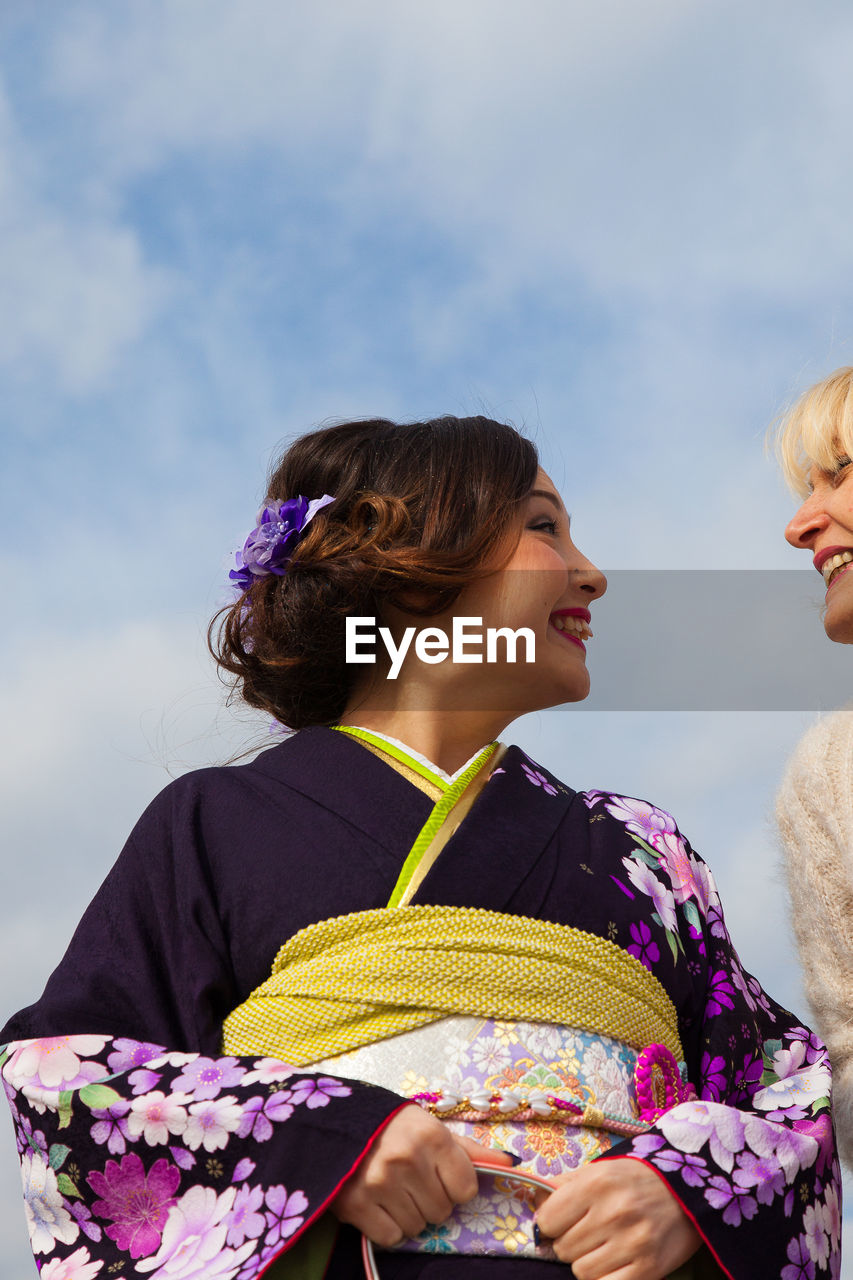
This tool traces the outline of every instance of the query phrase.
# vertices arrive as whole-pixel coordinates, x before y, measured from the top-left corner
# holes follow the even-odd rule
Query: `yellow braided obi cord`
[[[613,943],[581,930],[534,919],[480,909],[425,905],[361,911],[320,922],[297,932],[278,952],[271,975],[224,1021],[223,1052],[272,1055],[300,1067],[457,1014],[570,1025],[625,1041],[639,1050],[652,1043],[664,1043],[679,1061],[683,1058],[675,1008],[661,984],[637,959]]]

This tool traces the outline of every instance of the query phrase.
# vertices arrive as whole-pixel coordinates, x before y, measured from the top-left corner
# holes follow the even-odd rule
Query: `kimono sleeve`
[[[326,1208],[404,1100],[386,1090],[301,1069],[270,1058],[221,1056],[219,1044],[223,1016],[239,1000],[208,870],[201,855],[177,860],[167,798],[147,812],[86,914],[41,1001],[13,1017],[1,1036],[0,1071],[10,1106],[21,1164],[27,1226],[42,1280],[88,1280],[108,1274],[193,1275],[254,1280],[281,1254],[316,1243]]]
[[[687,1066],[699,1097],[666,1110],[645,1134],[634,1138],[600,1158],[638,1158],[664,1180],[698,1230],[723,1273],[734,1280],[749,1280],[761,1274],[788,1280],[822,1280],[840,1275],[841,1189],[830,1110],[831,1070],[826,1049],[819,1039],[765,993],[756,979],[744,971],[729,937],[716,888],[709,870],[677,830],[645,847],[658,855],[661,881],[685,909],[677,926],[679,959],[694,977],[697,1058]]]

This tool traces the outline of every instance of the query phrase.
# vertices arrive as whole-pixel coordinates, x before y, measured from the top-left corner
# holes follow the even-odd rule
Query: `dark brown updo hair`
[[[209,626],[208,643],[220,669],[232,679],[232,691],[292,729],[334,723],[342,716],[358,669],[344,663],[346,615],[381,617],[385,602],[426,617],[452,606],[462,589],[494,569],[495,553],[511,555],[519,505],[534,485],[538,464],[536,446],[510,426],[481,416],[462,418],[446,416],[428,421],[400,424],[383,419],[346,422],[299,437],[272,468],[265,502],[331,494],[336,500],[316,515],[295,548],[285,575],[259,577],[235,603],[219,611]]]

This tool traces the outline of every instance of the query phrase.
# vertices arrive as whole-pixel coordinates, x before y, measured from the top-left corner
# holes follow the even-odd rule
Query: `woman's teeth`
[[[831,557],[820,567],[825,580],[827,587],[836,574],[848,564],[853,562],[853,552],[849,551],[844,551]]]
[[[592,638],[593,634],[585,620],[578,617],[556,614],[551,616],[550,621],[557,630],[569,632],[583,640]]]

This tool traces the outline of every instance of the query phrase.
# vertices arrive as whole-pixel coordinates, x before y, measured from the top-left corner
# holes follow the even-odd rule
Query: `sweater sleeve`
[[[805,989],[815,1023],[828,1048],[833,1067],[835,1117],[840,1153],[846,1164],[853,1168],[853,712],[843,710],[821,720],[806,732],[790,760],[777,799],[776,813],[790,896],[792,920],[804,976]]]

